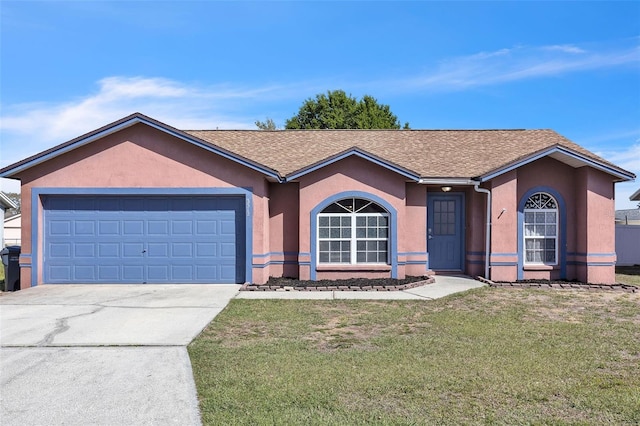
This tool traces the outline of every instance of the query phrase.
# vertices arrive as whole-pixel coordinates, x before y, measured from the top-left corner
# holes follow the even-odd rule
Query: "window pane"
[[[329,261],[329,253],[327,252],[322,252],[321,250],[319,259],[320,263],[328,263]]]
[[[386,253],[387,251],[387,241],[379,241],[378,244],[378,250],[383,251]]]
[[[320,241],[320,245],[319,243],[320,249],[322,251],[328,251],[329,249],[329,242],[327,241]]]
[[[358,251],[360,252],[357,252],[357,261],[358,263],[362,263],[366,262],[366,252],[362,251]]]
[[[538,223],[544,223],[545,221],[545,213],[543,212],[536,212],[535,215],[535,222]]]
[[[366,226],[366,217],[362,216],[357,216],[356,219],[356,226],[362,227],[360,226]]]
[[[555,223],[556,221],[556,213],[554,212],[545,212],[546,222],[547,223]]]
[[[336,203],[334,203],[322,210],[322,213],[344,213],[346,212],[345,209],[338,204]]]
[[[555,263],[555,250],[547,250],[546,253],[546,260],[544,261],[551,263]]]
[[[342,218],[338,217],[334,216],[335,217],[330,217],[330,222],[331,226],[335,227],[339,227],[340,225],[340,219]]]
[[[342,252],[341,258],[341,262],[346,263],[350,263],[350,253],[348,252]]]
[[[534,235],[537,236],[544,236],[545,234],[545,226],[543,225],[536,225]]]
[[[330,262],[333,263],[340,263],[341,257],[341,256],[340,252],[332,252],[328,255],[330,255]]]
[[[388,235],[387,228],[380,228],[379,231],[379,237],[382,238],[387,238]]]
[[[556,236],[556,226],[554,225],[547,225],[546,228],[546,236]]]
[[[525,249],[529,250],[534,248],[534,240],[530,239],[526,239],[525,242]]]
[[[324,216],[320,216],[322,217],[319,217],[319,226],[329,226],[329,217]]]
[[[547,249],[551,249],[555,250],[555,239],[546,239],[545,242],[545,248]]]
[[[370,216],[368,217],[367,218],[367,225],[370,226],[377,226],[377,218],[374,216]]]
[[[357,241],[357,245],[356,247],[358,251],[365,251],[366,249],[366,242],[364,241]]]
[[[356,228],[356,237],[359,238],[365,238],[366,236],[366,228]]]
[[[340,228],[331,228],[330,231],[330,238],[340,238]]]
[[[534,229],[535,231],[535,226],[533,225],[525,225],[525,236],[532,236],[535,234]]]
[[[345,227],[346,226],[350,227],[351,225],[351,217],[347,217],[349,216],[345,217],[341,217],[341,226]]]
[[[525,212],[525,223],[533,223],[535,218],[535,214],[532,212]]]
[[[329,228],[320,228],[319,231],[319,237],[322,238],[328,238],[329,236]]]
[[[348,228],[342,228],[341,233],[341,237],[344,238],[350,238],[351,236],[351,229],[350,227]]]
[[[341,244],[341,250],[344,251],[350,251],[350,241],[342,241]]]
[[[538,263],[542,263],[542,253],[539,251],[535,251],[533,252],[534,256],[534,262]]]
[[[377,238],[377,229],[375,228],[367,228],[367,238]]]
[[[533,251],[526,251],[526,262],[533,262],[534,258]]]
[[[378,219],[379,226],[389,227],[388,226],[388,217],[384,216],[380,217]]]
[[[438,213],[441,211],[441,201],[434,201],[434,210],[437,214]]]
[[[336,252],[340,250],[340,241],[330,241],[330,250],[332,251],[336,251]]]

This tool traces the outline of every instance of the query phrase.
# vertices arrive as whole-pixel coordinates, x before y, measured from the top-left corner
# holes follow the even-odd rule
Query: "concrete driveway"
[[[195,387],[186,346],[227,304],[238,293],[239,285],[47,285],[0,295],[0,425],[128,425],[159,424],[200,425]]]

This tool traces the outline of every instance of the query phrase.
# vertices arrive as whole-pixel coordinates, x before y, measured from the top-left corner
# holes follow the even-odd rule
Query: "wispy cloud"
[[[265,118],[259,111],[264,105],[286,99],[296,99],[297,103],[312,90],[325,90],[310,84],[267,85],[259,87],[246,87],[226,85],[207,86],[180,82],[164,78],[153,78],[113,76],[97,81],[97,91],[80,98],[58,103],[36,103],[13,105],[3,105],[3,115],[0,119],[0,148],[3,154],[0,160],[0,166],[6,165],[87,132],[137,111],[148,115],[179,128],[188,129],[235,129],[254,128],[253,120]]]
[[[529,79],[546,77],[576,72],[627,65],[639,67],[640,63],[640,50],[637,40],[626,40],[623,45],[594,45],[581,47],[574,45],[520,46],[443,60],[436,66],[434,71],[415,78],[397,80],[396,85],[412,90],[443,91],[461,90],[472,88]]]
[[[335,76],[328,76],[322,81],[275,82],[261,85],[225,84],[211,85],[160,78],[133,76],[111,76],[101,79],[92,93],[59,103],[2,104],[3,115],[0,119],[0,166],[6,165],[104,125],[136,111],[144,113],[179,128],[188,129],[210,128],[235,129],[254,128],[253,122],[268,115],[277,120],[282,118],[272,114],[284,105],[287,114],[295,110],[303,99],[328,89],[345,88],[359,88],[367,93],[387,92],[398,95],[433,91],[456,91],[483,86],[602,68],[620,66],[638,66],[640,62],[639,38],[610,45],[580,45],[560,44],[545,46],[518,46],[442,60],[433,72],[418,76],[410,75],[392,80],[373,80],[345,81]]]

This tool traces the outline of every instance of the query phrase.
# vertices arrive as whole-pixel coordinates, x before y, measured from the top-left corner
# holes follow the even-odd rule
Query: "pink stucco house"
[[[596,283],[613,283],[616,258],[614,238],[614,183],[635,179],[633,175],[550,130],[354,130],[272,131],[180,130],[137,113],[0,170],[0,176],[22,181],[22,252],[20,258],[22,288],[47,283],[265,283],[271,275],[311,279],[363,277],[401,277],[437,272],[456,272],[502,280],[567,278]]]

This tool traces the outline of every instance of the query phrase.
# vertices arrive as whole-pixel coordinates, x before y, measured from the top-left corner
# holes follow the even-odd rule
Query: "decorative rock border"
[[[430,276],[425,280],[410,283],[390,286],[383,285],[381,286],[353,286],[345,285],[329,286],[325,285],[321,286],[307,286],[303,287],[279,285],[258,285],[246,283],[241,286],[240,291],[324,291],[400,291],[418,287],[429,284],[433,284],[435,282],[435,278]]]
[[[481,277],[476,277],[476,279],[487,284],[492,287],[513,288],[528,288],[551,289],[591,290],[592,291],[598,290],[615,291],[619,291],[631,293],[640,293],[640,287],[624,284],[595,284],[571,282],[494,282]]]

